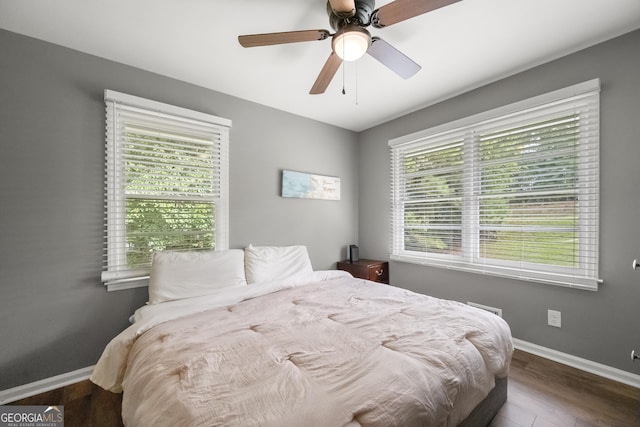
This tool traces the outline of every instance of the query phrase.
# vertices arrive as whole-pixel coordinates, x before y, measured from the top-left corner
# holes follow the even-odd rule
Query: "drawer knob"
[[[378,276],[382,276],[383,274],[383,269],[379,269],[381,270],[377,270],[376,273]]]

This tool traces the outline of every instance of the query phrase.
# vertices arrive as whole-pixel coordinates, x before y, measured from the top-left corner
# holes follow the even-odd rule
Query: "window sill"
[[[124,290],[144,287],[148,287],[148,277],[144,277],[146,278],[141,278],[136,280],[130,281],[125,281],[106,283],[105,284],[108,292]]]
[[[446,269],[506,278],[549,285],[565,287],[596,292],[598,291],[599,285],[604,282],[600,279],[593,279],[536,271],[522,271],[506,268],[490,266],[476,266],[453,261],[430,259],[408,255],[392,254],[389,260]]]

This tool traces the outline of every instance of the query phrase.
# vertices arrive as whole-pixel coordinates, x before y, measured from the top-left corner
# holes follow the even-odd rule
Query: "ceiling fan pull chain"
[[[358,63],[360,61],[355,61],[356,73],[355,77],[356,92],[355,101],[355,105],[357,106],[359,105],[358,98],[359,92],[358,87],[359,89],[358,82],[358,70],[359,72]]]
[[[344,95],[346,94],[345,85],[345,69],[346,67],[344,63],[342,67],[343,73],[342,71],[343,76],[342,80],[342,94]]]

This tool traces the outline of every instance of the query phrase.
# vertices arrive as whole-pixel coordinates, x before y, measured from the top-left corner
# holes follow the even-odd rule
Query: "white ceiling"
[[[331,50],[330,40],[244,49],[237,42],[237,35],[310,29],[330,29],[326,12],[326,0],[112,0],[0,0],[0,28],[26,35],[195,84],[221,92],[348,129],[359,131],[512,74],[625,33],[640,27],[640,0],[465,0],[383,29],[368,28],[373,35],[383,38],[423,67],[417,75],[405,81],[369,56],[340,69],[324,95],[308,95],[309,91]],[[347,95],[341,94],[344,80]],[[390,2],[380,0],[377,7]]]

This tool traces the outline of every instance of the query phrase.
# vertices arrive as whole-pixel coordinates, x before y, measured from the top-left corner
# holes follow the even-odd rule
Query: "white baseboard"
[[[2,405],[13,402],[62,387],[89,379],[95,366],[91,366],[70,372],[12,388],[0,391],[0,405]],[[56,404],[60,402],[48,402],[52,404]]]
[[[513,338],[515,348],[581,370],[640,389],[640,375],[635,374],[577,357],[522,340]],[[85,368],[9,389],[0,391],[0,406],[9,403],[82,381],[89,379],[95,366]],[[54,404],[58,402],[50,402]]]
[[[513,338],[514,347],[525,352],[529,353],[584,371],[640,389],[640,375],[635,374],[595,362],[541,346],[529,342]]]

